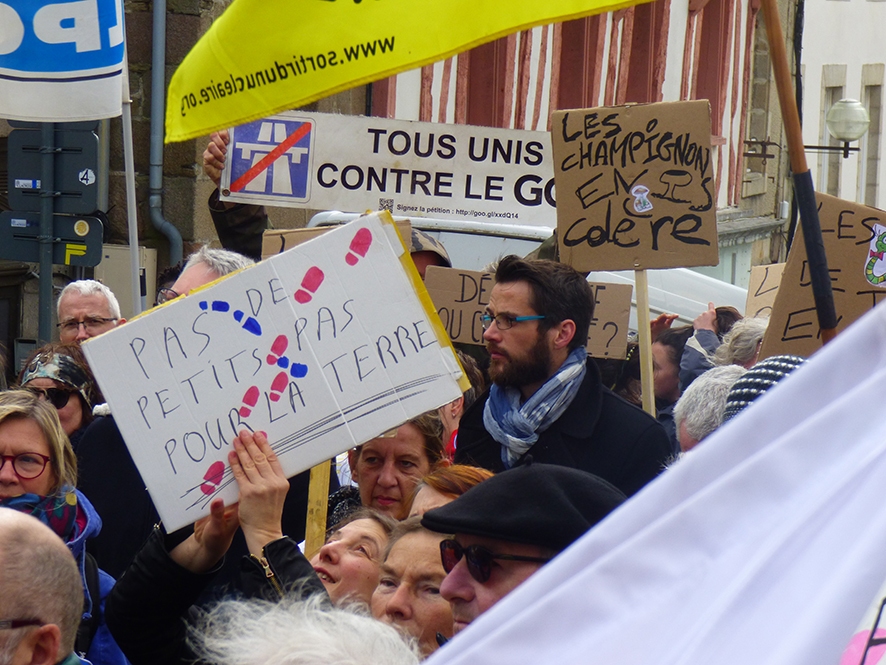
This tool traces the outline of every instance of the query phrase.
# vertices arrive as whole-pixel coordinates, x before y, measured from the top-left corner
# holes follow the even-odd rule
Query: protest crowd
[[[713,303],[689,325],[674,326],[675,316],[661,315],[651,323],[655,417],[642,410],[640,349],[634,337],[623,359],[590,358],[585,347],[595,302],[585,275],[558,261],[506,255],[494,267],[494,284],[482,321],[485,351],[457,354],[471,385],[463,396],[340,455],[330,480],[325,543],[315,552],[304,552],[309,472],[288,479],[265,434],[244,429],[230,443],[227,461],[240,493],[236,504],[213,500],[208,515],[182,530],[167,533],[79,344],[125,323],[112,290],[94,280],[71,281],[57,297],[58,340],[39,348],[24,362],[15,385],[0,395],[0,665],[74,663],[152,665],[199,662],[232,665],[251,663],[416,663],[465,630],[471,623],[704,441],[713,432],[805,361],[793,356],[758,357],[768,322]],[[159,305],[259,261],[267,214],[256,206],[220,202],[216,191],[209,201],[223,249],[202,248],[165,276],[157,297]],[[420,276],[428,265],[451,265],[442,244],[414,229],[407,245]],[[204,170],[217,183],[225,159],[226,135],[215,133],[204,155]]]

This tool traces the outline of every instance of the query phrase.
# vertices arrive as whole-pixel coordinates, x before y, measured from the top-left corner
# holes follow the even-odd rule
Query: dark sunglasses
[[[25,389],[33,393],[38,396],[43,396],[45,400],[51,403],[57,410],[64,408],[67,404],[72,394],[76,392],[75,390],[70,390],[62,388],[48,388],[26,387]]]
[[[443,568],[447,574],[451,572],[460,560],[465,556],[467,564],[468,571],[475,580],[481,583],[487,582],[491,575],[492,569],[492,561],[497,560],[521,561],[539,563],[548,563],[550,558],[533,557],[495,553],[486,548],[479,545],[471,545],[463,548],[455,539],[445,539],[440,542],[440,548]]]

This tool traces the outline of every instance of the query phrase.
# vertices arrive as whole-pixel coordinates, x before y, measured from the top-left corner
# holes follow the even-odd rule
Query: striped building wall
[[[771,91],[755,89],[753,75],[755,59],[764,81],[769,82],[769,60],[759,52],[766,47],[762,26],[757,33],[759,0],[657,0],[649,3],[568,22],[544,26],[505,37],[449,59],[375,83],[372,90],[373,115],[403,119],[548,131],[552,110],[640,102],[710,99],[718,208],[758,206],[741,199],[765,193],[768,185],[779,186],[776,178],[759,175],[768,166],[762,158],[744,158],[747,137],[761,141],[771,137],[769,106]],[[774,213],[772,200],[754,214]],[[764,127],[748,127],[756,112]]]

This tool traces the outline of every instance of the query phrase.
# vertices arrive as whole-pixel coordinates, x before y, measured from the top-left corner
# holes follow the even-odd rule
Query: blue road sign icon
[[[312,156],[313,122],[274,116],[233,128],[228,152],[230,167],[230,191],[246,196],[252,195],[299,201],[308,201],[310,194],[310,183]]]

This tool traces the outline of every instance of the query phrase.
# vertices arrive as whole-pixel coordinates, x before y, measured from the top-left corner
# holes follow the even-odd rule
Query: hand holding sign
[[[246,429],[233,442],[234,449],[228,456],[230,467],[239,489],[239,519],[250,553],[262,557],[262,548],[268,543],[283,537],[281,526],[283,506],[289,487],[285,474],[265,435],[257,431],[254,436]]]

